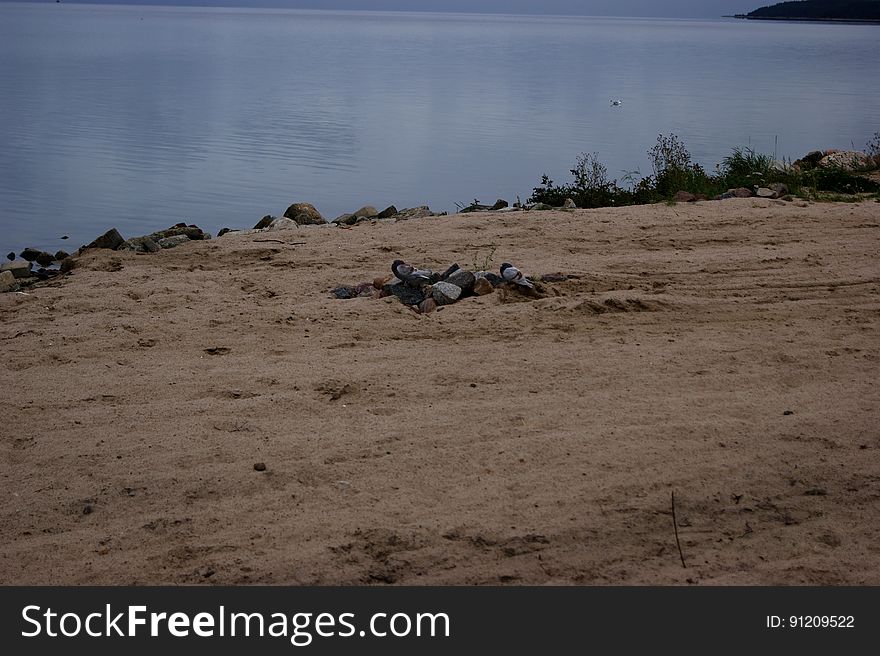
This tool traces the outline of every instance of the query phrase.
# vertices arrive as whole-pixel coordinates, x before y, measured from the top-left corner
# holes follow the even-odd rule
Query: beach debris
[[[290,205],[284,213],[284,217],[291,219],[299,225],[323,225],[327,223],[324,218],[314,206],[308,203],[295,203]]]
[[[509,263],[502,263],[500,269],[501,277],[507,282],[526,287],[530,289],[534,289],[534,285],[526,278],[520,270]]]
[[[391,269],[396,278],[402,281],[407,285],[411,287],[419,288],[429,284],[435,281],[435,275],[432,271],[425,269],[418,269],[402,260],[398,259],[392,263]],[[439,276],[437,276],[436,280],[439,280]]]

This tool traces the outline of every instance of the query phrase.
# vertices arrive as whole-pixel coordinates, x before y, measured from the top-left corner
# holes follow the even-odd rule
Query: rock
[[[460,288],[463,294],[468,294],[473,291],[476,279],[473,273],[469,271],[458,269],[450,275],[444,278],[445,282],[450,283]]]
[[[292,219],[299,225],[324,225],[326,222],[323,217],[314,206],[308,203],[294,203],[288,207],[284,214],[284,217]]]
[[[772,183],[767,185],[768,188],[776,194],[775,198],[780,198],[789,194],[789,189],[786,184],[782,183]]]
[[[870,159],[866,153],[857,151],[840,151],[827,154],[818,162],[818,166],[825,168],[837,168],[849,172],[861,170],[869,167],[871,163]]]
[[[416,218],[421,218],[435,216],[439,215],[433,212],[432,212],[428,206],[419,206],[417,207],[404,209],[396,213],[394,217],[398,220],[406,220]]]
[[[353,225],[357,222],[358,218],[355,214],[351,213],[347,213],[339,216],[332,220],[331,223],[338,225]]]
[[[543,211],[557,209],[552,206],[544,203],[535,203],[528,207],[532,210]]]
[[[698,198],[693,194],[687,191],[679,190],[674,196],[672,200],[677,203],[693,202]]]
[[[336,299],[345,300],[356,298],[358,296],[358,292],[356,288],[345,286],[341,286],[335,288],[330,291]]]
[[[158,239],[156,242],[162,249],[167,249],[176,247],[191,240],[187,235],[183,234],[175,235]]]
[[[378,210],[372,206],[364,206],[353,212],[353,215],[359,219],[370,219],[377,218],[379,214]]]
[[[497,287],[503,283],[504,281],[500,276],[492,272],[485,271],[481,271],[474,274],[477,279],[483,278],[489,281],[489,282],[493,287]]]
[[[126,250],[134,252],[147,253],[154,253],[161,250],[161,246],[152,238],[148,236],[142,236],[129,239],[118,250]]]
[[[389,283],[383,286],[382,291],[389,295],[395,295],[404,305],[418,305],[425,297],[425,292],[421,289],[416,289],[407,285],[400,281],[396,283]]]
[[[14,275],[10,270],[5,270],[0,273],[0,293],[3,293],[13,291],[17,288],[18,284]]]
[[[194,240],[198,240],[211,239],[210,234],[206,233],[196,226],[183,224],[181,223],[164,230],[156,232],[150,234],[149,237],[158,243],[163,239],[181,236],[185,236],[189,239]]]
[[[372,284],[375,289],[380,290],[395,277],[387,274],[386,276],[382,276],[378,277],[373,280]]]
[[[61,261],[71,256],[64,250],[59,250],[55,253],[54,257],[54,261]]]
[[[460,270],[460,266],[456,263],[454,263],[445,271],[440,275],[439,280],[446,280],[455,272]]]
[[[428,314],[434,311],[437,307],[437,302],[431,297],[430,297],[423,300],[418,306],[419,312],[423,314]]]
[[[41,251],[33,248],[27,247],[18,255],[23,259],[29,262],[34,262],[41,253]]]
[[[4,263],[0,267],[0,271],[10,271],[16,279],[23,279],[31,276],[31,263],[23,260],[14,260],[16,261]]]
[[[539,281],[547,283],[553,283],[564,282],[569,278],[565,275],[560,273],[555,273],[553,274],[545,274],[539,277]]]
[[[124,239],[117,229],[113,228],[97,238],[85,247],[88,248],[95,248],[115,250],[125,242]]]
[[[398,210],[394,205],[390,205],[382,211],[378,213],[377,218],[382,219],[390,218],[398,214]]]
[[[509,206],[509,203],[505,200],[499,199],[489,208],[494,211],[500,210]]]
[[[475,283],[473,289],[473,293],[480,296],[489,294],[493,292],[494,288],[490,281],[485,278],[481,277],[475,279]]]
[[[817,150],[815,151],[811,151],[802,158],[794,162],[793,166],[802,170],[814,169],[825,156],[823,152]]]
[[[289,229],[294,229],[298,227],[298,224],[290,218],[283,217],[281,218],[277,218],[272,221],[268,228],[269,231],[279,231]]]
[[[261,462],[256,462],[258,463],[254,463],[253,467],[255,471],[261,472],[266,471],[267,467],[265,463]]]
[[[53,255],[49,253],[40,251],[36,257],[36,261],[40,266],[45,267],[51,266],[55,259]]]
[[[7,259],[11,260],[9,261],[14,261],[16,258],[16,256],[14,252],[11,252],[7,254]]]
[[[793,195],[788,194],[781,197],[781,200],[788,202],[792,202],[794,199]]]
[[[769,198],[771,199],[776,197],[775,192],[765,187],[759,187],[756,191],[756,196],[762,198]]]
[[[562,207],[564,209],[577,209],[577,205],[575,203],[571,198],[567,198],[564,203]]]
[[[437,304],[441,306],[453,303],[461,297],[462,293],[462,289],[456,285],[448,282],[436,282],[432,287],[432,295]]]
[[[728,190],[728,193],[732,194],[732,197],[741,198],[747,198],[752,197],[753,194],[751,190],[745,187],[741,187]]]
[[[268,228],[277,217],[270,215],[266,215],[258,221],[254,228],[256,230]]]
[[[223,235],[235,232],[237,232],[237,230],[231,229],[227,227],[221,229],[220,230],[217,235],[219,237],[223,236]]]
[[[65,274],[69,272],[74,269],[77,264],[78,260],[72,257],[69,257],[64,259],[61,263],[60,268],[61,273]]]

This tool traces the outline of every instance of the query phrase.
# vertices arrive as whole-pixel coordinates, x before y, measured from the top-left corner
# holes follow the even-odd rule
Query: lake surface
[[[815,148],[861,148],[880,127],[880,29],[873,25],[814,24],[723,20],[623,19],[108,6],[0,4],[0,253],[26,246],[73,249],[114,225],[128,238],[185,220],[213,232],[222,227],[250,227],[264,214],[280,215],[291,202],[311,202],[329,219],[365,204],[404,207],[428,203],[435,210],[454,211],[456,202],[526,199],[544,171],[562,183],[579,152],[598,152],[613,178],[635,169],[651,173],[646,155],[659,133],[680,135],[698,161],[711,168],[737,144],[794,159]]]

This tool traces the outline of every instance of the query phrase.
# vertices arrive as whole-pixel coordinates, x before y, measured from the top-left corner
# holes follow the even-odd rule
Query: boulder
[[[577,209],[577,205],[575,203],[571,198],[567,198],[564,203],[562,207],[564,209]]]
[[[47,267],[51,266],[55,259],[53,255],[47,252],[40,251],[35,259],[37,264],[43,267]]]
[[[61,261],[71,256],[64,250],[59,250],[55,253],[54,257],[54,261]]]
[[[299,225],[324,225],[326,222],[321,214],[314,206],[308,203],[295,203],[290,205],[284,213],[284,217],[292,219]]]
[[[817,151],[811,151],[802,158],[794,162],[793,166],[802,170],[807,170],[815,168],[826,154],[821,151],[815,150]]]
[[[277,217],[270,215],[266,215],[258,221],[254,228],[256,230],[268,228]]]
[[[495,211],[500,210],[509,206],[509,204],[506,200],[498,199],[491,207],[490,209]]]
[[[16,258],[16,256],[14,252],[11,252],[7,254],[7,259],[11,261],[14,261]]]
[[[753,196],[752,190],[745,187],[740,187],[738,188],[731,189],[727,192],[732,194],[732,197],[741,198],[748,198]]]
[[[155,242],[163,249],[167,249],[176,247],[191,240],[186,234],[179,234],[161,238]]]
[[[17,288],[18,284],[14,275],[10,270],[6,270],[1,272],[0,273],[0,293],[3,293],[13,291]]]
[[[18,255],[23,259],[29,262],[34,262],[41,253],[38,249],[27,247]]]
[[[23,279],[31,276],[31,263],[23,260],[14,260],[16,261],[4,263],[0,267],[0,272],[7,271],[11,272],[16,279]]]
[[[453,303],[461,297],[462,293],[462,289],[456,285],[448,282],[436,282],[432,287],[432,296],[439,306],[445,305]]]
[[[390,205],[378,214],[377,218],[382,219],[390,218],[398,214],[398,210],[394,205]]]
[[[149,237],[158,243],[163,239],[180,236],[185,236],[189,239],[194,240],[198,240],[211,239],[210,234],[206,233],[196,226],[181,223],[164,230],[155,232],[150,234]]]
[[[412,208],[406,208],[396,213],[395,218],[399,220],[406,220],[416,218],[421,218],[435,216],[438,214],[432,212],[428,206],[419,206]]]
[[[352,213],[348,213],[338,216],[330,222],[337,225],[353,225],[358,222],[358,217]]]
[[[129,239],[118,250],[126,250],[134,252],[147,253],[154,253],[160,251],[161,247],[154,239],[149,236],[142,236]]]
[[[475,279],[475,283],[473,289],[473,293],[480,296],[489,294],[493,292],[494,288],[490,281],[484,277],[480,277]]]
[[[529,206],[529,210],[543,211],[557,209],[552,206],[544,203],[536,203]]]
[[[238,231],[227,227],[223,227],[218,233],[217,236],[220,237],[226,234],[236,232]]]
[[[775,198],[780,198],[789,194],[789,189],[786,184],[782,183],[772,183],[768,184],[768,188],[776,194]]]
[[[78,260],[72,257],[67,257],[61,262],[60,269],[61,273],[65,274],[69,272],[74,269],[77,264]]]
[[[452,284],[460,288],[463,294],[468,294],[473,291],[476,279],[473,273],[462,269],[458,269],[445,278],[444,281]]]
[[[378,210],[372,206],[364,206],[356,210],[352,214],[359,219],[370,219],[377,218],[379,214]]]
[[[869,167],[872,162],[866,153],[857,151],[840,151],[831,153],[826,155],[818,162],[818,166],[825,168],[838,168],[842,170],[850,172],[865,169]]]
[[[284,217],[280,218],[277,218],[272,221],[268,228],[271,231],[277,231],[297,228],[298,224],[293,220],[289,218]]]
[[[95,248],[115,250],[125,242],[124,239],[117,229],[113,228],[97,238],[85,247],[88,248]]]
[[[765,187],[759,187],[756,191],[756,196],[763,198],[775,198],[776,196],[775,192]]]
[[[383,286],[382,291],[388,295],[395,295],[404,305],[418,305],[425,297],[425,292],[421,289],[416,289],[407,285],[400,281],[394,283],[388,283]]]

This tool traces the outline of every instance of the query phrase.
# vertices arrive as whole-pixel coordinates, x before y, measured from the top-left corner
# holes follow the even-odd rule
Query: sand
[[[873,584],[880,584],[880,444],[877,378],[880,355],[880,205],[743,200],[586,211],[471,214],[336,229],[325,226],[196,242],[154,255],[97,252],[84,256],[71,276],[23,294],[0,295],[2,445],[0,581],[5,584]],[[429,315],[418,315],[391,299],[335,300],[329,289],[382,276],[397,256],[439,270],[454,261],[469,268],[491,256],[493,269],[510,260],[530,275],[560,272],[577,277],[550,285],[542,300],[504,292],[465,300]],[[673,490],[681,550],[677,549],[671,511]]]

